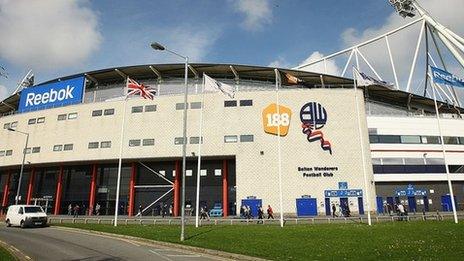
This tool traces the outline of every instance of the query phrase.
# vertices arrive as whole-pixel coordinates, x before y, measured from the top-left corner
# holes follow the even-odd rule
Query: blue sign
[[[62,81],[36,86],[24,89],[21,92],[19,107],[19,112],[34,111],[54,107],[59,107],[72,104],[80,103],[82,99],[84,87],[85,76]]]
[[[348,183],[346,182],[338,182],[338,188],[341,189],[348,189]]]
[[[458,87],[464,88],[464,80],[461,78],[448,72],[435,67],[431,66],[432,76],[435,83],[448,85]]]
[[[342,190],[326,190],[324,191],[325,197],[362,197],[363,195],[362,189],[344,189]]]
[[[426,190],[422,190],[418,189],[416,190],[412,184],[409,184],[406,189],[407,190],[396,190],[395,192],[397,196],[425,196],[427,195],[427,191]]]

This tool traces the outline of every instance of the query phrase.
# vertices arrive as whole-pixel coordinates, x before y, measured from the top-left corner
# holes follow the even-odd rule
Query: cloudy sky
[[[176,58],[162,52],[155,52],[148,47],[150,42],[159,41],[171,49],[190,57],[192,62],[234,63],[284,67],[292,67],[304,62],[341,49],[410,21],[395,14],[387,1],[359,0],[355,1],[339,0],[177,0],[166,1],[140,0],[135,1],[113,0],[88,1],[84,0],[0,0],[0,64],[9,78],[0,77],[0,99],[14,90],[17,83],[30,68],[34,71],[37,83],[61,76],[107,67],[151,63],[179,62]],[[464,24],[462,20],[463,0],[419,0],[438,20],[458,33],[464,36]],[[412,31],[392,40],[392,45],[401,49],[395,54],[400,58],[410,54],[414,47],[417,34]],[[386,57],[375,49],[365,51],[376,65],[382,67]],[[337,72],[344,64],[336,62],[329,64],[329,72]],[[397,61],[400,68],[407,68],[409,63]]]

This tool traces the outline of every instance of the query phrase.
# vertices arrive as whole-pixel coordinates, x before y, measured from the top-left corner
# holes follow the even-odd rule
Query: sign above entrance
[[[272,103],[262,110],[262,119],[264,131],[266,133],[274,135],[286,136],[288,133],[292,113],[290,108],[280,105],[278,107],[276,103]]]
[[[400,189],[395,191],[395,195],[398,196],[426,196],[428,191],[419,189],[416,190],[412,184],[409,184],[407,188],[404,190],[400,190]]]
[[[325,197],[362,197],[363,195],[362,189],[348,189],[346,190],[325,190],[324,193]]]

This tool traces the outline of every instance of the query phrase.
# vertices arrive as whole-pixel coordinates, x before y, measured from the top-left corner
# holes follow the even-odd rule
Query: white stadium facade
[[[272,206],[278,213],[281,190],[284,215],[330,215],[332,205],[348,205],[353,213],[364,214],[367,210],[383,214],[388,206],[402,202],[410,212],[451,211],[448,183],[433,100],[410,93],[379,86],[360,87],[354,92],[352,79],[302,71],[281,69],[282,83],[277,92],[275,68],[224,64],[190,64],[188,75],[187,140],[182,139],[183,90],[184,64],[154,64],[103,69],[60,78],[24,89],[0,103],[0,197],[3,210],[15,202],[24,150],[25,160],[18,201],[23,203],[44,205],[51,214],[67,214],[69,204],[80,204],[83,213],[94,214],[97,202],[101,207],[100,214],[114,214],[119,156],[122,160],[119,214],[133,216],[142,208],[144,215],[158,215],[168,207],[174,216],[180,215],[180,203],[183,141],[187,146],[186,185],[186,207],[195,206],[198,147],[201,142],[200,205],[210,208],[220,203],[224,216],[237,216],[242,204]],[[464,109],[438,102],[449,171],[459,211],[464,208],[464,122],[460,116]],[[124,97],[127,77],[157,90],[154,99],[144,99],[139,96]],[[220,92],[202,92],[203,73],[237,89],[232,99]],[[272,123],[276,113],[285,114],[285,127],[277,132]],[[298,78],[297,83],[291,81],[291,75]]]

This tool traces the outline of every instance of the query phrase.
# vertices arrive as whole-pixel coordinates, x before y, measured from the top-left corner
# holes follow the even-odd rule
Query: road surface
[[[226,259],[203,254],[162,246],[155,245],[126,239],[114,238],[109,236],[93,234],[89,232],[50,227],[44,228],[36,228],[22,229],[14,227],[8,228],[4,226],[0,228],[0,240],[1,240],[15,247],[33,260],[84,260],[88,261],[119,260],[160,260],[164,261],[199,260],[224,260]]]

